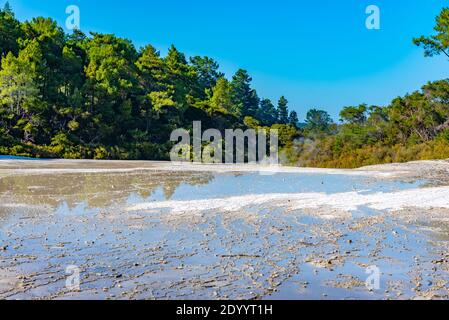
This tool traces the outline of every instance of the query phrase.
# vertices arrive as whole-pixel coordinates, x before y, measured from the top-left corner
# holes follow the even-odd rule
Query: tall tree
[[[218,79],[224,77],[223,73],[219,71],[219,64],[214,60],[208,57],[195,56],[189,59],[197,76],[198,80],[199,90],[201,94],[205,94],[205,91],[214,87]]]
[[[10,1],[6,1],[4,5],[3,11],[9,14],[13,15],[13,11],[11,6],[9,2]]]
[[[323,110],[312,109],[310,110],[309,110],[306,116],[306,122],[307,126],[306,127],[309,131],[313,132],[317,132],[324,133],[329,131],[332,120],[330,116],[327,112]]]
[[[341,112],[340,113],[340,120],[345,123],[352,124],[362,125],[367,119],[367,115],[366,114],[368,109],[366,104],[363,104],[356,107],[350,106],[343,108]]]
[[[419,37],[414,39],[413,42],[418,46],[423,46],[426,56],[431,56],[443,54],[449,57],[449,8],[444,8],[436,19],[436,25],[434,26],[434,30],[436,34],[428,37],[424,36]]]
[[[85,69],[87,79],[86,86],[86,91],[89,101],[89,106],[90,112],[98,118],[97,122],[101,129],[95,133],[95,140],[101,137],[111,141],[117,141],[127,130],[131,117],[133,101],[135,97],[135,88],[137,88],[137,76],[135,64],[137,53],[132,43],[127,40],[108,35],[94,34],[92,40],[87,44],[88,64]]]
[[[136,65],[140,73],[140,82],[142,91],[141,108],[141,113],[143,113],[147,121],[146,125],[148,130],[150,113],[153,111],[159,114],[163,112],[168,108],[175,106],[175,102],[173,97],[174,93],[174,89],[170,82],[170,76],[168,72],[168,68],[165,63],[164,59],[160,58],[160,54],[152,45],[148,45],[141,50],[140,55],[136,63]]]
[[[234,105],[232,104],[231,86],[228,80],[222,77],[223,78],[219,78],[213,90],[213,94],[210,100],[210,103],[214,111],[218,111],[226,113],[235,113],[235,110],[233,110]]]
[[[288,100],[283,96],[282,95],[278,102],[278,109],[277,107],[278,113],[278,122],[281,124],[288,124],[289,120]]]
[[[17,56],[19,48],[18,43],[18,39],[22,37],[22,32],[20,26],[20,22],[14,18],[15,16],[8,2],[7,1],[3,9],[4,10],[0,10],[0,58],[4,57],[10,52]]]
[[[64,98],[59,86],[63,81],[62,67],[64,63],[62,56],[65,39],[65,35],[63,29],[58,26],[57,22],[49,18],[43,18],[39,17],[26,22],[22,26],[25,40],[21,41],[24,45],[29,41],[33,40],[38,42],[42,53],[43,63],[39,68],[42,78],[42,94],[44,99],[54,103],[62,103]]]
[[[34,140],[34,135],[40,123],[41,104],[39,92],[39,76],[37,70],[39,63],[41,63],[41,54],[38,43],[34,41],[28,44],[24,49],[20,51],[17,58],[11,52],[1,61],[0,78],[0,106],[6,106],[9,110],[10,130],[13,126],[23,132],[22,140],[26,142]]]
[[[189,105],[188,101],[190,96],[194,95],[195,87],[195,78],[196,74],[192,67],[188,64],[185,55],[179,51],[176,47],[172,45],[169,50],[165,61],[171,80],[172,87],[173,93],[173,98],[176,104],[177,109],[178,109],[182,112],[187,109]]]
[[[260,103],[259,114],[258,112],[257,118],[265,125],[270,126],[276,123],[278,119],[278,112],[274,105],[273,104],[270,99],[262,99]]]
[[[167,89],[168,78],[167,69],[164,60],[160,57],[160,53],[151,45],[146,45],[141,51],[138,59],[136,65],[140,72],[142,78],[141,83],[143,87],[146,92],[165,90]]]
[[[246,70],[239,69],[233,77],[231,82],[232,90],[233,102],[237,107],[238,112],[235,114],[242,119],[247,116],[253,117],[257,114],[259,102],[259,99],[255,90],[251,88],[252,79]]]
[[[299,127],[299,122],[298,115],[296,111],[291,111],[289,117],[289,124],[292,125],[297,128]]]

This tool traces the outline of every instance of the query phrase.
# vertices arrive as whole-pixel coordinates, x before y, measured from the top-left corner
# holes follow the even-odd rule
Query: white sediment
[[[444,208],[449,209],[449,187],[437,187],[433,188],[423,188],[387,193],[362,194],[358,192],[351,192],[330,194],[318,193],[276,194],[252,195],[215,199],[203,200],[177,201],[165,201],[144,203],[127,207],[127,211],[141,211],[159,209],[168,209],[173,213],[200,212],[215,210],[222,212],[227,212],[238,211],[248,207],[260,206],[273,207],[271,206],[283,207],[294,210],[301,209],[328,208],[345,211],[353,211],[360,207],[366,207],[377,210],[387,210],[392,211],[411,207],[416,208],[428,209],[433,208]]]
[[[399,176],[407,173],[409,171],[403,170],[394,170],[390,171],[380,170],[320,169],[322,168],[309,168],[278,166],[268,166],[252,164],[206,164],[184,163],[161,162],[145,161],[104,161],[82,160],[35,160],[31,161],[25,160],[0,160],[0,175],[6,176],[15,175],[68,174],[117,173],[121,173],[165,171],[179,172],[180,171],[220,173],[233,172],[253,172],[265,175],[280,173],[326,174],[331,175],[339,175],[360,176],[385,178]]]

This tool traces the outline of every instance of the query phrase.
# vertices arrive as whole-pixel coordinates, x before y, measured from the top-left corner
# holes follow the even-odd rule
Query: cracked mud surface
[[[444,186],[448,165],[438,161],[438,170],[430,170],[424,163],[366,169],[387,173],[401,171],[401,177],[355,176],[322,172],[285,172],[267,176],[246,171],[212,170],[170,170],[167,164],[147,163],[44,162],[40,161],[0,162],[0,298],[5,299],[449,299],[449,208],[405,207],[381,210],[362,205],[355,210],[327,203],[328,197],[317,198],[319,205],[298,208],[290,204],[288,195],[316,192],[331,194],[350,191],[368,195],[420,189],[435,185]],[[276,201],[250,201],[204,209],[181,209],[191,201],[233,201],[237,195],[251,198],[276,191],[287,196]],[[80,272],[80,290],[70,290],[66,285],[68,266],[76,266]],[[369,289],[365,283],[373,266],[380,271],[379,288]],[[60,172],[54,170],[71,166],[74,171]]]

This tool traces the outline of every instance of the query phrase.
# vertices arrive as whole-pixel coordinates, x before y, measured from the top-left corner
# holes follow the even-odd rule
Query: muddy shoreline
[[[56,160],[41,161],[0,160],[0,299],[449,299],[449,188],[449,161],[428,161],[367,167],[355,170],[277,168],[271,177],[257,167],[239,166],[173,166],[168,163],[148,162],[107,162]],[[255,179],[259,184],[268,182],[256,195],[249,193],[236,198],[233,194]],[[80,289],[66,287],[71,265],[77,268],[80,275]],[[296,179],[306,179],[304,186],[300,182],[295,188],[331,190],[327,193],[294,192],[285,185],[296,183]],[[379,270],[379,288],[367,287],[368,272],[373,266]],[[273,183],[279,183],[280,194],[267,193],[264,200],[263,188],[270,190]],[[237,189],[227,197],[220,197],[222,186]],[[346,187],[339,181],[354,180]],[[349,189],[340,193],[333,186]]]

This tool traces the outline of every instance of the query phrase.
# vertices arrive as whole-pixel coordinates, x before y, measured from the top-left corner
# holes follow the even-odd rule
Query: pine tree
[[[299,125],[299,122],[298,115],[296,111],[291,111],[289,117],[289,124],[290,124],[296,127],[297,129]]]
[[[271,101],[270,99],[262,99],[260,103],[260,104],[259,112],[257,118],[265,125],[270,126],[276,123],[278,118],[278,113],[275,107]]]
[[[236,114],[242,119],[243,119],[247,116],[253,117],[257,114],[259,102],[259,99],[255,90],[251,88],[251,84],[252,78],[248,75],[247,70],[239,69],[233,77],[231,82],[232,88],[233,103],[235,104],[238,111]]]
[[[231,86],[228,80],[222,77],[222,78],[218,79],[217,83],[213,89],[213,94],[211,98],[210,103],[214,111],[234,113],[232,100],[231,91]]]
[[[8,106],[9,118],[17,121],[14,127],[22,131],[22,135],[21,140],[25,142],[34,141],[34,134],[38,133],[37,128],[39,116],[42,112],[42,104],[39,98],[39,78],[37,70],[37,65],[42,63],[41,58],[41,54],[38,43],[34,40],[23,49],[16,58],[11,52],[1,61],[0,78],[0,105]]]
[[[14,16],[14,14],[11,6],[9,2],[10,1],[6,1],[6,2],[2,11],[5,13],[10,14],[8,15]]]
[[[167,56],[164,61],[165,61],[170,78],[170,82],[172,86],[173,94],[173,98],[176,104],[177,109],[182,112],[188,108],[188,97],[194,93],[196,85],[195,80],[196,77],[195,72],[192,67],[188,65],[185,55],[179,51],[176,47],[172,45],[169,50]]]
[[[190,61],[194,70],[196,74],[199,87],[198,89],[200,94],[204,96],[206,89],[212,89],[216,84],[218,79],[224,77],[223,73],[219,71],[219,64],[214,60],[208,57],[195,56],[195,57],[190,58]]]
[[[278,122],[281,124],[288,124],[289,122],[288,102],[286,98],[283,96],[279,99],[278,106]]]
[[[97,117],[96,122],[100,128],[94,133],[109,143],[116,143],[119,136],[129,130],[127,125],[131,125],[132,119],[132,110],[138,78],[136,67],[134,62],[138,54],[130,41],[110,35],[93,34],[94,36],[87,46],[88,64],[85,69],[87,79],[85,89],[85,93],[88,98],[89,109],[90,113]]]
[[[0,58],[6,56],[10,52],[17,56],[19,49],[19,47],[17,42],[23,35],[22,31],[20,27],[20,22],[16,19],[14,14],[8,2],[7,1],[3,9],[4,10],[0,10]]]

